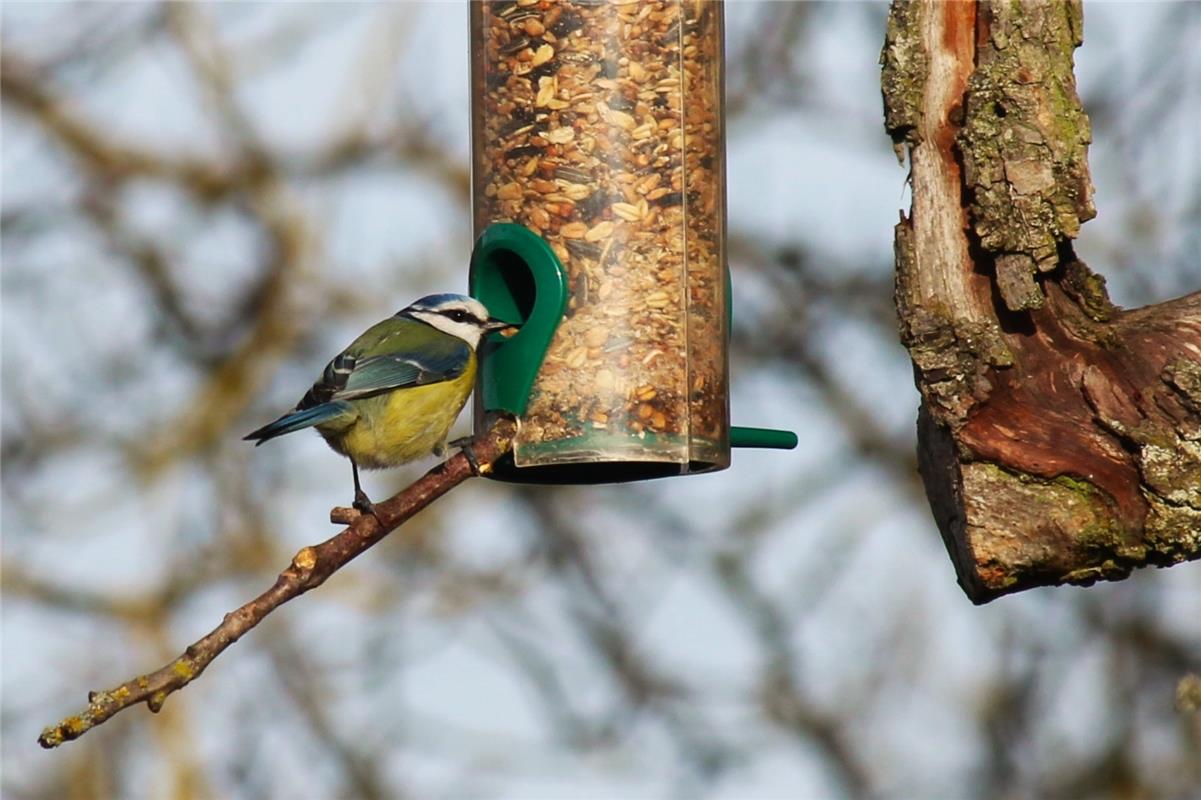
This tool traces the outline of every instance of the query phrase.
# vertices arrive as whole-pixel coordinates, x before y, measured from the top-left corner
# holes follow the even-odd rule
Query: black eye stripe
[[[464,322],[468,321],[479,322],[472,313],[462,309],[448,309],[437,313],[455,322]]]

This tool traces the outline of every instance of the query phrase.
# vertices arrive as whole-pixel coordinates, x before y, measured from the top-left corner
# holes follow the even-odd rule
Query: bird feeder
[[[728,407],[729,285],[725,254],[722,10],[720,3],[697,0],[645,0],[638,2],[520,0],[470,3],[473,119],[473,214],[477,239],[471,265],[470,290],[498,317],[522,325],[508,340],[493,334],[482,348],[475,417],[478,434],[498,411],[514,415],[519,423],[511,461],[498,465],[494,476],[515,481],[589,483],[640,479],[721,469],[729,465],[731,440]],[[734,428],[734,445],[795,447],[793,434]]]

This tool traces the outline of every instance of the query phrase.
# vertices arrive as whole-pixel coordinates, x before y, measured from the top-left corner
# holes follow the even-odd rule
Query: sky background
[[[315,436],[297,435],[254,450],[239,437],[292,405],[332,355],[368,326],[426,292],[463,290],[470,247],[467,21],[463,3],[150,5],[5,3],[0,13],[5,70],[23,70],[93,130],[152,161],[236,166],[258,153],[271,155],[267,181],[211,194],[168,170],[115,173],[76,151],[6,89],[1,127],[3,428],[2,784],[4,797],[911,797],[1104,796],[1122,786],[1183,798],[1197,773],[1201,728],[1171,708],[1174,681],[1201,662],[1201,574],[1195,564],[1142,572],[1119,584],[1031,591],[976,609],[961,594],[912,467],[917,395],[890,309],[892,228],[909,195],[881,122],[878,60],[887,10],[883,4],[727,4],[729,239],[735,298],[732,423],[796,430],[798,450],[737,452],[728,472],[628,486],[536,490],[472,481],[318,590],[275,613],[155,716],[137,707],[58,752],[37,749],[40,728],[79,708],[86,693],[157,667],[270,582],[298,548],[331,535],[327,510],[350,499],[349,468]],[[1099,217],[1084,226],[1077,249],[1125,306],[1165,300],[1201,285],[1201,3],[1088,4],[1077,75],[1096,138],[1090,153]],[[367,493],[382,499],[431,465],[367,475]]]

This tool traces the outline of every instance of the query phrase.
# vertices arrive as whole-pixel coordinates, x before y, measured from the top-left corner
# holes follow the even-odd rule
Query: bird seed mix
[[[475,219],[476,234],[493,222],[518,222],[544,237],[570,274],[570,303],[535,384],[516,444],[517,464],[603,460],[694,462],[694,470],[728,463],[724,226],[724,146],[722,125],[722,9],[720,3],[698,0],[513,0],[471,4]]]

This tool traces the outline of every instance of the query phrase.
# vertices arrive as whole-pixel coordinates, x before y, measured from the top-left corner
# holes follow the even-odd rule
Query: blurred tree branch
[[[1129,794],[1186,797],[1200,779],[1201,716],[1177,716],[1169,704],[1182,672],[1197,672],[1193,571],[1141,576],[1091,592],[1034,593],[981,615],[950,602],[902,414],[916,399],[897,360],[890,271],[862,215],[898,188],[871,170],[888,160],[884,139],[870,136],[879,95],[860,55],[883,35],[885,11],[877,4],[727,4],[727,86],[732,210],[729,249],[739,295],[731,354],[741,401],[775,403],[827,443],[791,472],[757,475],[742,458],[724,475],[610,489],[533,491],[485,485],[467,502],[431,506],[290,615],[264,623],[217,676],[152,715],[128,714],[79,745],[39,756],[33,740],[54,700],[175,656],[179,631],[198,630],[269,583],[298,547],[296,518],[333,475],[327,458],[296,465],[282,449],[248,462],[232,443],[244,422],[235,404],[195,427],[195,391],[247,340],[284,289],[286,337],[250,354],[259,365],[245,402],[282,392],[359,319],[396,295],[461,279],[468,187],[455,82],[461,20],[438,5],[16,5],[3,9],[5,383],[3,448],[5,647],[3,795],[32,800],[161,794],[237,797],[561,793],[568,782],[604,793],[705,797],[714,795],[879,792],[909,796],[1103,795],[1117,763]],[[1097,165],[1121,175],[1100,250],[1119,293],[1144,280],[1143,302],[1186,292],[1197,248],[1195,135],[1197,7],[1090,11],[1090,97],[1124,113],[1118,157]],[[306,229],[305,258],[281,279],[270,214],[281,208]],[[199,68],[216,57],[261,153],[249,153]],[[855,169],[819,192],[772,185],[800,165],[818,183],[831,171],[802,157],[816,137],[821,157]],[[811,203],[849,203],[846,229],[864,246],[844,250],[836,226],[807,224]],[[430,243],[391,214],[414,200],[434,223]],[[25,78],[53,107],[34,114],[14,83]],[[1113,116],[1092,114],[1099,140],[1114,142]],[[300,104],[304,120],[279,125]],[[737,186],[756,185],[748,207]]]
[[[836,712],[822,710],[806,696],[796,670],[796,659],[789,640],[791,622],[785,612],[757,586],[749,570],[747,548],[731,548],[718,554],[714,561],[714,569],[732,600],[748,621],[748,626],[760,640],[766,659],[758,688],[759,697],[765,716],[803,744],[813,745],[823,753],[826,766],[836,776],[843,791],[848,797],[862,797],[871,795],[871,774],[859,750],[845,729],[848,717]]]
[[[292,632],[286,625],[272,630],[266,642],[275,671],[279,676],[292,706],[306,723],[325,751],[329,752],[344,773],[351,795],[358,800],[380,800],[387,798],[402,800],[408,793],[386,790],[382,774],[383,761],[375,757],[378,743],[364,741],[358,736],[343,736],[339,730],[335,711],[327,707],[326,698],[311,690],[316,683],[312,670]]]
[[[457,454],[396,495],[376,505],[378,520],[372,516],[358,516],[348,528],[322,543],[301,549],[269,590],[230,613],[211,632],[187,647],[185,652],[164,667],[125,682],[111,690],[90,693],[88,709],[44,730],[38,741],[46,749],[77,738],[130,706],[145,702],[152,711],[159,711],[168,696],[196,679],[218,655],[284,603],[318,586],[351,560],[360,555],[429,504],[469,478],[488,471],[491,465],[509,450],[514,429],[512,423],[502,418],[486,433],[478,436],[469,444],[479,471],[463,451]],[[347,509],[334,509],[338,518],[347,516]]]
[[[113,180],[134,177],[160,179],[190,189],[199,197],[210,201],[226,193],[247,187],[259,178],[259,173],[240,163],[222,163],[189,156],[172,156],[156,154],[147,148],[126,144],[111,137],[77,113],[64,98],[59,97],[37,67],[9,53],[0,58],[0,91],[4,100],[32,117],[69,152],[85,163],[89,170]]]
[[[1201,556],[1201,293],[1129,312],[1110,304],[1103,281],[1076,258],[1070,242],[1095,212],[1086,155],[1092,132],[1075,90],[1072,53],[1082,40],[1082,10],[1078,2],[947,3],[894,2],[882,58],[886,124],[898,149],[909,148],[914,207],[896,228],[896,295],[902,338],[913,359],[923,400],[919,418],[919,463],[931,505],[966,592],[975,603],[1038,585],[1122,579],[1137,565],[1172,563]]]
[[[615,680],[631,710],[648,710],[657,715],[672,738],[677,749],[701,775],[716,772],[731,757],[725,743],[693,721],[693,712],[688,701],[693,692],[684,679],[670,674],[649,660],[643,649],[638,646],[623,615],[623,609],[604,584],[581,532],[576,516],[568,514],[560,503],[540,495],[527,495],[530,509],[538,519],[550,562],[573,577],[580,590],[575,594],[569,610],[593,651]]]

